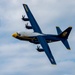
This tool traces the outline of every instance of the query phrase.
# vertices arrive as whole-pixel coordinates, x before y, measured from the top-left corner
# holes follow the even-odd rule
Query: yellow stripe
[[[25,4],[26,13],[27,11],[28,13],[28,10]]]
[[[65,37],[66,36],[68,32],[64,32],[62,35],[62,37]]]

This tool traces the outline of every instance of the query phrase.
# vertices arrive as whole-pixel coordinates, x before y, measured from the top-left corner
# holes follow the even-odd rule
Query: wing
[[[53,56],[52,55],[52,54],[48,45],[45,39],[43,39],[45,38],[41,36],[37,36],[37,38],[44,50],[47,56],[51,62],[52,64],[56,64],[56,63]],[[25,10],[29,20],[31,24],[34,31],[35,32],[42,33],[42,32],[37,23],[31,12],[29,8],[26,4],[23,4],[23,6]]]
[[[43,48],[47,56],[51,63],[52,64],[56,65],[56,63],[52,54],[48,45],[46,41],[42,36],[38,36],[38,38],[37,36],[38,40]]]
[[[29,20],[31,24],[34,31],[35,32],[42,33],[41,29],[39,27],[37,22],[36,21],[29,8],[26,4],[23,4],[23,6],[25,10]]]

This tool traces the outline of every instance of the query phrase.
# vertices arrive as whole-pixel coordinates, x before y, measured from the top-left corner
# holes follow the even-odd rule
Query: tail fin
[[[65,47],[70,50],[70,48],[69,44],[67,40],[72,28],[73,27],[68,27],[67,29],[62,32],[60,28],[58,27],[56,27],[59,39],[60,37],[61,39],[61,40]]]
[[[67,29],[62,32],[62,33],[58,35],[59,37],[67,39],[71,31],[72,27],[68,27]]]
[[[62,33],[62,31],[57,25],[56,27],[58,35]]]

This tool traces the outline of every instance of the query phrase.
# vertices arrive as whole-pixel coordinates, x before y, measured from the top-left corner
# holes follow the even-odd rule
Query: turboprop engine
[[[32,26],[30,26],[27,24],[29,23],[25,24],[26,29],[32,29]]]
[[[22,20],[25,21],[29,21],[29,19],[24,17],[26,16],[24,15],[22,15]]]
[[[37,47],[37,51],[40,52],[44,52],[44,50],[38,46]]]

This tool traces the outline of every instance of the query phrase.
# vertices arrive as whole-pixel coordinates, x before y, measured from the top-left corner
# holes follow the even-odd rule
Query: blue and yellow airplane
[[[23,6],[25,10],[28,17],[29,18],[25,18],[25,16],[22,16],[22,20],[27,21],[29,21],[31,24],[31,26],[26,25],[27,30],[28,29],[32,29],[35,31],[33,32],[17,32],[11,35],[14,37],[20,40],[23,40],[28,41],[35,44],[41,44],[42,48],[41,48],[37,46],[37,51],[42,52],[44,51],[46,54],[51,63],[51,64],[56,65],[55,59],[54,58],[49,47],[47,43],[53,43],[51,42],[61,41],[64,45],[66,48],[70,50],[70,47],[67,40],[69,35],[72,28],[73,27],[68,27],[67,29],[62,32],[62,30],[58,27],[56,27],[58,35],[44,34],[39,27],[37,22],[36,21],[29,8],[26,4],[23,4]]]

